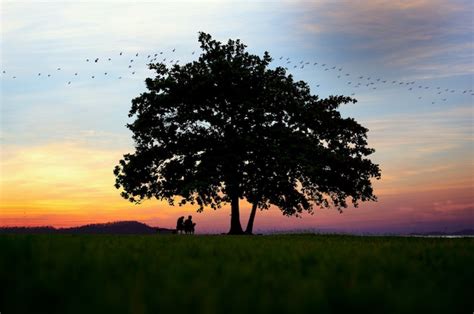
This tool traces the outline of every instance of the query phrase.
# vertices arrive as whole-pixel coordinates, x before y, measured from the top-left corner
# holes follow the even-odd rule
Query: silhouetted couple
[[[192,220],[192,216],[190,215],[189,214],[188,219],[184,220],[184,216],[179,217],[179,218],[177,221],[177,225],[176,227],[177,233],[193,234],[194,234],[196,223],[195,224]]]

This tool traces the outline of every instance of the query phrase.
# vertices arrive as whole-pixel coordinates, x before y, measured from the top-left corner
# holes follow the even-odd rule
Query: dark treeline
[[[0,234],[78,234],[145,234],[168,233],[172,233],[173,229],[157,228],[146,225],[146,224],[135,221],[121,221],[119,222],[114,222],[99,224],[90,224],[76,227],[64,228],[55,228],[50,226],[32,227],[0,227]]]

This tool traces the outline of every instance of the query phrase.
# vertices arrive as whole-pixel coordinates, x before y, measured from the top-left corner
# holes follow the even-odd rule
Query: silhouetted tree
[[[339,209],[346,207],[348,197],[356,207],[359,201],[376,200],[370,179],[380,177],[380,169],[366,157],[375,151],[367,147],[366,134],[368,130],[350,118],[342,118],[337,109],[340,104],[357,101],[349,97],[337,96],[321,99],[312,95],[306,82],[296,81],[281,67],[269,69],[271,58],[266,51],[262,57],[249,54],[239,40],[229,40],[226,45],[212,39],[208,34],[200,33],[199,40],[203,52],[197,61],[168,68],[163,63],[150,64],[149,68],[156,71],[156,77],[145,79],[148,91],[133,100],[129,116],[136,120],[127,126],[134,134],[135,152],[124,156],[115,169],[116,187],[123,189],[121,195],[132,202],[154,197],[175,204],[197,204],[200,212],[206,205],[216,210],[226,203],[231,203],[231,217],[230,234],[243,234],[239,213],[239,199],[247,199],[253,206],[246,232],[251,233],[257,208],[264,209],[272,205],[279,207],[285,215],[298,215],[304,211],[312,212],[313,206],[328,207],[332,205]]]

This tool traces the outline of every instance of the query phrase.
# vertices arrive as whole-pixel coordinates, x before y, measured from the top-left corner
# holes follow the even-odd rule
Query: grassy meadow
[[[18,313],[212,313],[420,313],[472,313],[474,308],[474,238],[455,239],[311,235],[235,236],[190,236],[168,235],[133,236],[93,235],[0,235],[0,310],[1,314]]]

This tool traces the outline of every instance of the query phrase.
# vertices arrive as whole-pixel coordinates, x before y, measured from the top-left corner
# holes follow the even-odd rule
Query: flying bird
[[[111,61],[111,58],[108,58],[108,61]]]
[[[86,62],[89,62],[89,59],[86,59]]]
[[[96,58],[95,61],[95,63],[97,63],[99,59],[100,58]]]
[[[61,68],[57,68],[57,70],[61,70]]]
[[[107,72],[105,72],[104,75],[107,75]]]
[[[136,73],[134,72],[132,72],[132,75]]]
[[[174,49],[173,47],[172,52],[175,52],[175,48]]]
[[[96,77],[94,76],[90,77],[93,79]]]
[[[71,81],[68,81],[68,85],[72,84],[71,83]]]
[[[128,68],[131,68],[133,66],[129,65]]]
[[[136,53],[136,57],[138,57],[138,53]]]
[[[77,72],[73,75],[77,76],[79,74]]]
[[[119,55],[122,55],[122,53],[121,51]]]

